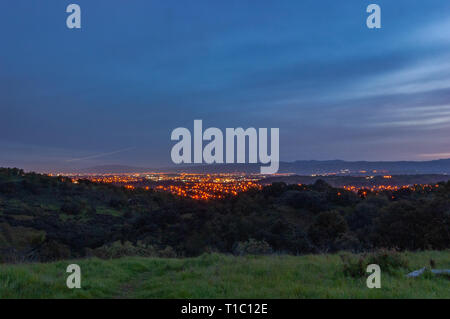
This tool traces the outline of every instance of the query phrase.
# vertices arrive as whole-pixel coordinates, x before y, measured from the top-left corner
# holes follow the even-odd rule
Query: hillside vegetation
[[[83,180],[76,184],[64,177],[52,177],[31,173],[25,173],[18,169],[0,169],[0,262],[7,263],[47,261],[94,256],[101,258],[112,258],[126,256],[159,257],[189,257],[211,252],[224,253],[237,255],[278,253],[296,255],[333,252],[344,250],[355,252],[371,251],[381,248],[395,248],[401,250],[441,250],[450,248],[450,182],[440,183],[438,187],[418,187],[414,190],[404,189],[398,191],[373,194],[368,191],[358,194],[333,187],[320,180],[311,185],[287,185],[283,183],[275,183],[260,190],[254,190],[221,200],[199,201],[177,197],[166,193],[147,191],[142,189],[130,190],[112,185],[98,184]]]

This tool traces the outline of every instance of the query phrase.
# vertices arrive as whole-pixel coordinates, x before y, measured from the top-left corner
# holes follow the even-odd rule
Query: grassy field
[[[430,257],[436,262],[436,268],[450,268],[450,251],[429,251],[416,253],[403,253],[410,263],[407,269],[400,269],[390,274],[382,272],[381,289],[367,289],[366,284],[366,277],[360,278],[347,277],[342,273],[343,265],[339,255],[279,256],[259,256],[237,257],[214,254],[201,256],[196,258],[174,259],[128,257],[114,260],[87,259],[40,264],[0,265],[0,298],[450,298],[450,280],[445,277],[437,277],[430,274],[414,279],[404,277],[407,272],[429,265]],[[70,290],[66,286],[66,267],[72,263],[80,264],[82,275],[82,288]]]

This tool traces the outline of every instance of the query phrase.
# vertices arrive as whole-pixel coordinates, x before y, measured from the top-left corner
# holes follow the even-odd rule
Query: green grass
[[[400,269],[392,274],[382,273],[381,281],[382,289],[367,289],[366,278],[356,278],[346,277],[342,272],[342,264],[339,255],[273,256],[259,256],[237,257],[214,254],[201,256],[196,258],[176,259],[130,257],[112,260],[88,259],[40,264],[0,265],[0,298],[450,298],[450,282],[448,278],[426,275],[419,278],[405,278],[406,273],[428,265],[431,257],[436,263],[438,268],[450,268],[450,251],[429,251],[416,253],[404,253],[409,262],[408,269]],[[66,286],[66,267],[72,263],[80,264],[82,275],[82,288],[70,290]]]

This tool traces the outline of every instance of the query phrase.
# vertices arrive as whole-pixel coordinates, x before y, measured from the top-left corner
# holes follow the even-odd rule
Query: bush
[[[148,257],[155,256],[156,252],[153,246],[147,246],[139,244],[140,245],[134,245],[130,242],[126,240],[123,244],[120,240],[94,249],[87,249],[87,255],[93,256],[104,259],[108,259],[117,258],[128,256],[137,256]]]
[[[12,248],[0,248],[0,264],[3,263],[19,263],[24,262],[26,261],[22,254],[19,253],[16,249]]]
[[[408,262],[406,258],[402,254],[395,250],[380,249],[376,252],[369,255],[369,264],[377,264],[384,270],[389,272],[396,269],[403,268],[408,268]]]
[[[333,248],[338,251],[345,250],[350,251],[355,253],[358,252],[362,251],[363,249],[362,243],[360,241],[354,234],[348,232],[343,234],[338,238],[337,238],[333,244]]]
[[[146,244],[139,240],[136,244],[134,244],[128,241],[123,242],[118,241],[93,249],[88,248],[86,252],[88,256],[94,256],[103,259],[108,259],[119,258],[129,256],[151,257],[155,257],[172,258],[177,257],[177,253],[172,247],[168,246],[161,250],[158,250],[155,246]]]
[[[82,210],[82,206],[81,203],[74,201],[65,201],[63,205],[61,207],[61,211],[64,213],[71,215],[75,215],[80,214]]]
[[[13,248],[19,251],[23,251],[28,250],[37,246],[44,242],[46,237],[46,232],[44,231],[38,230],[31,228],[19,226],[14,228],[7,223],[0,223],[0,248]]]
[[[69,247],[61,243],[54,241],[50,241],[46,242],[40,247],[39,252],[39,259],[42,261],[53,261],[63,259],[67,259],[71,257],[71,251]]]
[[[248,241],[244,242],[239,242],[236,246],[234,250],[234,254],[242,256],[243,255],[267,255],[273,253],[273,251],[271,247],[266,241],[262,240],[263,241],[258,241],[252,238],[251,237]]]
[[[165,249],[158,251],[158,257],[167,258],[176,258],[177,256],[177,254],[175,250],[170,246],[166,246]]]
[[[362,277],[367,275],[366,269],[368,265],[373,264],[379,265],[382,271],[386,271],[388,273],[393,273],[395,270],[408,267],[408,262],[406,258],[400,253],[394,250],[381,249],[381,250],[368,254],[356,255],[344,254],[340,256],[343,263],[343,272],[346,276],[357,277]]]
[[[366,258],[362,255],[357,255],[356,257],[352,255],[348,254],[344,254],[340,256],[343,263],[343,271],[344,275],[352,277],[362,277],[366,275],[366,271],[367,267],[369,264]]]

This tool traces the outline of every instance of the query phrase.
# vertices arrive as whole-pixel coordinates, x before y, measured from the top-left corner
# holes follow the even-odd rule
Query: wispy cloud
[[[108,156],[124,152],[134,149],[136,148],[135,147],[131,147],[107,153],[102,153],[89,156],[80,158],[77,158],[66,160],[66,162],[70,162],[81,161],[99,158]]]
[[[434,44],[450,44],[450,17],[443,18],[445,19],[435,21],[425,26],[423,26],[414,34],[416,36],[410,40],[415,42],[413,43],[418,43],[427,45]]]
[[[429,159],[430,158],[442,158],[442,159],[446,158],[450,158],[450,152],[446,153],[439,153],[421,154],[417,155],[420,157]]]

